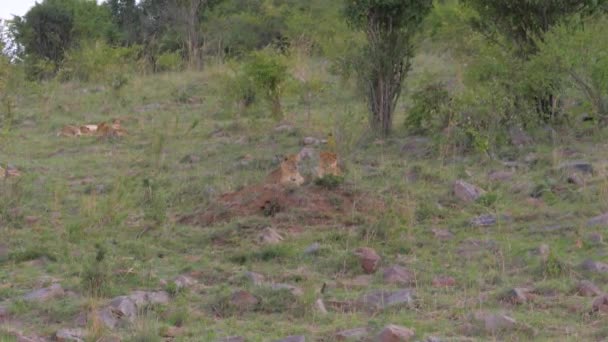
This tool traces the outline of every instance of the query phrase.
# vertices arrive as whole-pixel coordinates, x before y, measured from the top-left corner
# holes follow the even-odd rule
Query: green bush
[[[183,70],[184,65],[182,56],[179,51],[174,52],[166,52],[159,55],[156,61],[156,72],[178,71]]]
[[[423,133],[436,132],[440,131],[449,125],[451,99],[449,94],[444,85],[440,83],[432,83],[412,95],[413,107],[409,112],[405,123],[406,127],[416,133]]]
[[[288,77],[287,66],[283,57],[276,52],[270,49],[266,49],[252,54],[244,66],[244,72],[247,78],[252,81],[255,85],[262,93],[271,106],[272,116],[279,121],[283,116],[281,101],[283,86]]]

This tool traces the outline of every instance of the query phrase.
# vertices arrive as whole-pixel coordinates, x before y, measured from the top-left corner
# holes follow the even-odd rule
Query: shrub
[[[447,127],[449,124],[450,114],[449,116],[451,98],[444,85],[440,83],[432,83],[412,95],[413,107],[409,112],[405,123],[406,127],[416,133],[422,133],[437,132]]]
[[[174,52],[166,52],[159,55],[156,61],[156,71],[158,72],[175,71],[179,71],[183,69],[184,65],[182,57],[179,51]]]
[[[252,54],[244,66],[244,71],[247,78],[252,81],[255,86],[260,90],[266,99],[271,105],[272,116],[279,121],[283,116],[281,101],[283,86],[288,76],[286,64],[282,56],[270,49],[266,49]]]

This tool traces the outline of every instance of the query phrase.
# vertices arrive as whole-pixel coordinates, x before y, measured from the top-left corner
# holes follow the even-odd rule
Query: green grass
[[[288,94],[284,101],[286,117],[297,129],[292,132],[274,132],[275,122],[265,118],[263,105],[253,108],[254,116],[235,118],[236,108],[225,100],[223,84],[215,81],[222,68],[213,67],[203,73],[165,74],[133,79],[119,92],[83,93],[86,84],[44,84],[24,91],[17,100],[16,123],[11,131],[0,136],[0,164],[13,164],[23,171],[23,178],[0,181],[0,243],[9,246],[9,254],[0,260],[0,302],[10,301],[10,314],[23,330],[49,336],[60,328],[71,327],[77,314],[138,289],[169,289],[173,296],[169,306],[154,308],[128,329],[111,332],[88,327],[92,335],[119,335],[127,341],[157,341],[161,332],[174,325],[183,328],[177,341],[202,341],[240,334],[250,341],[267,341],[301,333],[312,340],[330,341],[335,331],[368,326],[376,333],[387,323],[413,327],[419,340],[428,336],[459,337],[470,313],[479,309],[504,311],[534,328],[535,335],[517,329],[494,336],[478,332],[473,338],[504,340],[577,341],[607,338],[599,316],[588,315],[591,299],[572,296],[571,289],[578,280],[588,278],[605,290],[605,275],[581,274],[575,267],[584,259],[604,260],[605,245],[575,244],[586,236],[585,220],[608,209],[605,165],[583,189],[566,183],[553,169],[562,158],[556,151],[571,146],[600,168],[606,144],[597,136],[577,140],[564,134],[560,142],[527,147],[526,152],[503,146],[499,154],[523,159],[528,152],[536,153],[540,161],[518,170],[512,182],[490,183],[486,173],[504,168],[499,162],[480,155],[417,156],[401,149],[408,138],[400,131],[379,145],[365,135],[365,108],[352,91],[329,77],[327,89],[312,106],[313,120],[309,123],[296,94]],[[323,183],[328,194],[345,189],[385,203],[383,209],[349,213],[338,219],[309,225],[297,211],[278,213],[281,224],[276,228],[286,239],[276,246],[260,246],[255,242],[257,233],[273,223],[273,218],[258,216],[242,217],[204,227],[180,224],[178,218],[213,206],[219,195],[260,183],[275,164],[274,155],[299,152],[303,136],[324,137],[330,128],[337,132],[339,149],[347,170],[344,181]],[[402,264],[416,273],[417,302],[414,308],[388,311],[371,316],[363,312],[318,314],[312,305],[317,298],[350,300],[369,290],[387,288],[380,273],[373,276],[370,288],[346,288],[337,284],[362,274],[353,250],[363,246],[374,247],[383,258],[382,265]],[[122,139],[60,138],[55,135],[63,125],[101,121],[120,116],[130,134]],[[40,304],[19,301],[21,295],[47,284],[51,277],[74,295]],[[475,203],[463,204],[451,196],[451,183],[463,177],[489,191]],[[268,281],[296,285],[305,291],[302,297],[249,284],[242,276],[247,270],[264,274]],[[528,286],[540,293],[531,303],[507,307],[499,298],[507,289]],[[242,312],[229,305],[231,292],[245,288],[263,300],[253,310]],[[193,290],[178,291],[162,283],[188,272],[200,282]],[[483,213],[510,217],[491,227],[472,227],[469,220]],[[457,285],[450,288],[433,288],[433,278],[442,275],[455,277]],[[551,246],[551,256],[545,264],[534,252],[542,242]],[[444,241],[433,238],[432,228],[450,229],[454,239]],[[525,201],[534,192],[548,204],[535,209]],[[492,240],[492,248],[471,247],[470,240]],[[322,247],[318,254],[304,255],[305,248],[317,241]],[[561,223],[573,228],[546,232],[541,228]],[[181,163],[186,154],[200,157],[200,162]],[[417,181],[407,179],[408,171],[417,173]],[[100,249],[104,251],[103,261],[95,261]],[[252,157],[248,165],[240,162],[245,155]],[[26,218],[34,215],[38,221],[31,225]],[[331,200],[338,208],[342,197]]]

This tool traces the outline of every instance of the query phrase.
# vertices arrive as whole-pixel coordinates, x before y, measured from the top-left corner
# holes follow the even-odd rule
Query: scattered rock
[[[201,161],[201,157],[196,155],[188,154],[189,155],[185,155],[180,161],[180,163],[185,164],[193,164],[198,163]]]
[[[415,283],[415,274],[407,269],[403,267],[398,265],[394,265],[385,269],[383,273],[383,278],[385,283],[392,284],[406,285],[411,285]]]
[[[533,299],[534,297],[531,289],[525,288],[513,288],[505,293],[502,297],[501,300],[505,302],[512,304],[523,304]]]
[[[42,302],[47,301],[51,299],[60,297],[64,295],[65,293],[64,289],[62,288],[60,284],[54,284],[49,287],[36,290],[25,295],[23,299],[27,301],[38,301]]]
[[[362,268],[365,273],[370,274],[375,273],[378,268],[381,258],[374,249],[367,247],[364,247],[356,249],[355,253],[359,258],[360,263]]]
[[[239,336],[231,336],[233,337],[229,337],[218,340],[215,342],[245,342],[245,340],[243,337]]]
[[[276,291],[285,290],[289,291],[292,295],[297,296],[301,296],[305,293],[304,292],[301,288],[291,285],[278,283],[280,284],[271,284],[270,287],[271,289]]]
[[[497,217],[493,215],[489,214],[485,214],[474,218],[471,220],[471,224],[476,227],[488,227],[496,225],[497,221]]]
[[[509,136],[513,145],[517,147],[525,147],[530,145],[533,143],[533,139],[522,129],[518,127],[513,127],[509,129]]]
[[[259,301],[256,297],[247,291],[240,290],[234,292],[231,297],[231,304],[241,309],[249,309],[257,305]]]
[[[473,319],[478,326],[488,333],[494,334],[501,331],[510,330],[516,328],[517,323],[515,319],[504,314],[498,313],[491,313],[484,311],[478,311],[473,314]]]
[[[581,268],[586,271],[600,273],[608,273],[608,264],[591,260],[592,259],[586,259],[580,266]]]
[[[440,240],[445,240],[443,241],[450,240],[454,237],[454,234],[450,232],[451,231],[444,229],[434,228],[430,231],[434,234],[434,238]]]
[[[608,313],[608,294],[605,294],[598,297],[593,301],[592,306],[592,312]]]
[[[245,275],[246,278],[253,284],[257,286],[261,286],[265,281],[265,277],[262,275],[258,273],[252,272],[246,272]]]
[[[562,171],[573,172],[580,172],[584,174],[588,174],[592,175],[594,173],[594,169],[591,163],[584,161],[568,161],[570,162],[565,162],[559,165],[558,169]]]
[[[587,221],[587,227],[604,226],[604,227],[608,226],[608,213],[606,213],[599,216],[592,218]]]
[[[367,328],[354,328],[356,329],[352,329],[341,331],[337,333],[336,333],[335,337],[337,341],[355,341],[360,340],[366,337],[369,333]]]
[[[599,296],[603,294],[603,291],[593,283],[591,281],[585,280],[581,280],[576,286],[574,292],[578,295],[585,297],[592,297]]]
[[[322,299],[317,299],[315,302],[314,307],[318,313],[324,315],[328,313],[324,303]],[[1,317],[0,320],[1,322]]]
[[[454,195],[461,200],[468,203],[475,201],[482,196],[485,192],[484,190],[476,186],[466,182],[462,180],[457,180],[454,184],[453,189]]]
[[[290,336],[283,339],[277,340],[274,342],[305,342],[306,340],[305,336],[301,336],[301,335],[299,336]]]
[[[98,311],[97,314],[101,322],[110,329],[113,330],[127,323],[131,323],[135,321],[137,314],[137,307],[135,301],[126,296],[121,296],[113,299],[108,306]]]
[[[136,305],[138,307],[142,308],[149,305],[167,305],[170,301],[170,297],[168,293],[164,291],[151,292],[145,291],[135,291],[128,296]]]
[[[488,180],[492,182],[504,182],[512,180],[515,175],[515,173],[510,171],[494,171],[496,172],[491,172],[488,176]]]
[[[56,340],[59,342],[68,342],[70,341],[83,342],[85,341],[86,333],[83,329],[62,329],[56,332]]]
[[[258,237],[258,239],[259,243],[268,245],[272,245],[277,244],[283,241],[283,237],[275,230],[273,228],[267,227],[262,232]]]
[[[306,248],[304,252],[305,255],[310,255],[317,254],[321,248],[321,246],[319,243],[315,242]]]
[[[453,287],[457,284],[455,278],[448,276],[437,276],[433,279],[432,284],[433,286],[441,288],[442,287]]]
[[[193,278],[187,275],[179,275],[174,281],[175,286],[179,291],[179,289],[190,288],[197,284],[197,281]]]
[[[403,290],[391,291],[376,291],[365,294],[358,300],[358,305],[364,309],[375,312],[387,309],[393,307],[412,304],[414,300],[413,297],[413,291],[408,289],[401,289]]]
[[[302,141],[303,145],[319,145],[321,144],[321,140],[313,137],[305,137]]]
[[[403,327],[395,325],[387,325],[382,331],[378,337],[378,342],[404,342],[409,341],[415,336],[415,332],[413,330]]]

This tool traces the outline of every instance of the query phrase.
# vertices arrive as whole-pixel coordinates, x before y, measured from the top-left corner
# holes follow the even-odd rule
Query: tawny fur
[[[70,137],[81,136],[82,134],[80,128],[76,126],[71,125],[67,125],[62,128],[61,132],[58,133],[58,136],[63,136]]]
[[[316,169],[317,173],[317,177],[321,178],[327,175],[341,176],[341,171],[338,164],[338,158],[336,153],[330,152],[320,152],[319,159],[319,164]]]
[[[267,176],[266,181],[271,184],[290,185],[299,186],[304,183],[304,179],[299,172],[298,168],[299,156],[297,155],[290,155],[285,157],[278,168],[272,172]]]

